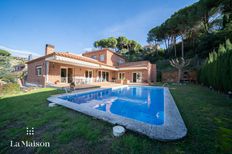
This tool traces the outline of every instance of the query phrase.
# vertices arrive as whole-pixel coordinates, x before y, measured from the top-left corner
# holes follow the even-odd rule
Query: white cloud
[[[2,45],[0,45],[0,49],[5,50],[9,52],[14,56],[22,57],[27,58],[28,56],[28,55],[32,54],[32,56],[33,58],[41,56],[41,55],[36,53],[24,50],[13,49]]]
[[[170,16],[171,11],[172,13],[171,9],[167,8],[154,8],[153,10],[149,10],[149,11],[138,14],[133,17],[130,18],[117,24],[109,26],[109,27],[104,30],[103,31],[102,35],[105,37],[113,36],[116,37],[123,35],[128,37],[130,39],[136,39],[139,41],[146,42],[146,37],[147,33],[150,29],[151,28],[162,23],[163,22],[162,19],[165,19]],[[142,38],[143,40],[140,39]]]

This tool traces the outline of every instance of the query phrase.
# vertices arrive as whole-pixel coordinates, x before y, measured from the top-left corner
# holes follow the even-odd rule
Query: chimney
[[[47,55],[53,53],[54,51],[55,46],[48,44],[46,44],[45,51],[45,55]]]
[[[31,61],[32,59],[32,54],[29,54],[28,57],[28,61]]]

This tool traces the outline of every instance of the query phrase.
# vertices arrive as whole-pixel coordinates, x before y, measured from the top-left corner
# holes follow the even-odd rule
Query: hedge
[[[228,39],[226,42],[226,45],[223,44],[219,46],[218,52],[214,51],[210,53],[208,58],[205,63],[200,70],[199,75],[199,81],[204,84],[208,86],[211,86],[215,89],[222,91],[229,92],[227,91],[232,91],[232,45]]]

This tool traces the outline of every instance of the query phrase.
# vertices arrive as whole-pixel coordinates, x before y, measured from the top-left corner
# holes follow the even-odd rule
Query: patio
[[[115,87],[122,86],[122,84],[120,84],[113,82],[91,82],[93,83],[85,84],[76,84],[75,86],[75,90],[89,89],[98,88],[110,88]],[[61,88],[70,88],[70,83],[63,83],[61,84],[52,84],[48,85],[48,87]]]

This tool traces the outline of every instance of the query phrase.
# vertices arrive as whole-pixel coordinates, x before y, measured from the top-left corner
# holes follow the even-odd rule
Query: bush
[[[162,75],[161,71],[157,71],[157,82],[162,82]]]
[[[3,56],[10,56],[11,55],[8,51],[2,50],[0,48],[0,55]]]
[[[9,83],[2,85],[2,87],[0,89],[0,94],[4,95],[5,94],[11,94],[18,93],[20,91],[20,87],[19,84],[15,83]]]
[[[202,83],[203,83],[208,86],[212,86],[212,87],[221,91],[226,91],[224,92],[231,91],[232,89],[232,46],[230,42],[230,41],[227,40],[226,43],[226,48],[224,45],[220,45],[218,51],[218,52],[213,51],[215,52],[210,53],[208,59],[207,59],[205,64],[202,67],[200,71],[199,81]]]

